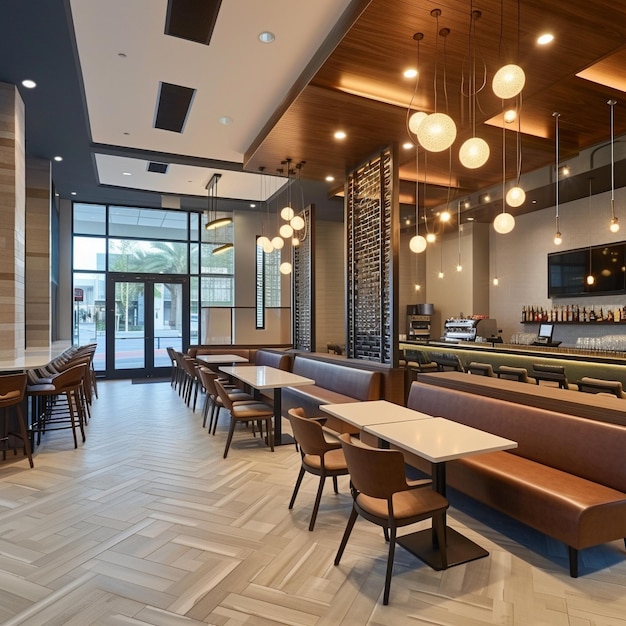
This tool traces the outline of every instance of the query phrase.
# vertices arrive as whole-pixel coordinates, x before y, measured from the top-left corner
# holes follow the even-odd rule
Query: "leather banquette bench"
[[[301,406],[308,417],[321,416],[327,417],[326,425],[329,429],[344,432],[351,432],[344,423],[339,421],[320,410],[319,406],[323,404],[345,403],[358,401],[377,400],[382,398],[382,377],[381,373],[308,358],[296,355],[291,372],[315,380],[315,384],[298,387],[287,387],[282,390],[282,413],[286,416],[289,409]]]
[[[568,548],[570,576],[578,577],[578,550],[626,538],[626,464],[623,459],[626,448],[626,431],[625,427],[423,383],[413,382],[406,406],[432,415],[440,416],[514,440],[519,444],[515,450],[487,453],[447,463],[447,484],[484,503],[565,544]],[[429,463],[410,454],[406,462],[430,473]]]

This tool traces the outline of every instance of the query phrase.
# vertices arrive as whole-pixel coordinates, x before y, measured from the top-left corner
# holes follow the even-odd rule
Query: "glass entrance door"
[[[155,275],[121,275],[110,275],[107,287],[107,378],[144,378],[169,375],[171,364],[167,351],[168,346],[182,352],[189,344],[189,286],[187,277]]]

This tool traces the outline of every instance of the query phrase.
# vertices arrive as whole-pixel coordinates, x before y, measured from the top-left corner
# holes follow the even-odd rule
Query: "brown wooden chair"
[[[436,535],[443,565],[447,565],[445,530],[445,513],[448,507],[448,500],[429,487],[430,480],[408,482],[405,475],[405,464],[403,455],[400,451],[376,449],[353,442],[348,434],[342,434],[340,438],[350,474],[353,506],[334,564],[338,565],[358,516],[382,527],[389,542],[389,549],[383,599],[383,604],[388,604],[392,571],[395,552],[396,534],[398,528],[431,518]]]
[[[203,429],[206,425],[207,419],[209,420],[208,432],[215,435],[220,409],[224,407],[223,403],[218,394],[215,381],[220,379],[217,373],[206,367],[200,366],[198,369],[198,375],[200,382],[206,393],[202,412],[203,416]],[[221,381],[232,402],[256,402],[252,396],[235,387],[226,387],[225,383]]]
[[[308,472],[320,478],[316,497],[313,508],[308,530],[313,531],[326,478],[332,476],[334,491],[338,493],[337,477],[348,474],[347,464],[340,443],[331,443],[326,440],[321,424],[317,420],[306,418],[302,408],[293,408],[288,411],[288,418],[291,424],[293,434],[301,454],[301,466],[288,509],[292,509],[304,476]]]
[[[236,402],[231,399],[222,382],[215,380],[215,385],[218,395],[226,409],[230,412],[231,418],[229,430],[223,457],[226,458],[232,441],[235,427],[237,422],[255,422],[258,424],[261,438],[263,438],[262,422],[266,423],[267,442],[270,447],[272,452],[274,451],[273,428],[272,424],[274,413],[273,407],[265,403],[253,401]]]
[[[30,444],[22,411],[21,406],[25,396],[27,381],[27,373],[19,373],[0,376],[0,410],[4,419],[4,429],[0,440],[8,446],[11,436],[17,437],[22,440],[24,452],[28,459],[31,468],[34,466],[30,448]],[[19,433],[14,433],[9,430],[9,416],[11,408],[15,413],[19,428]],[[6,446],[3,450],[3,455],[6,459]]]

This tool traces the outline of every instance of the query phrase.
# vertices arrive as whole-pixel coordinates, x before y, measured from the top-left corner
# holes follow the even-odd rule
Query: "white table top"
[[[363,428],[368,425],[426,419],[433,419],[430,415],[383,400],[376,400],[334,404],[320,405],[320,409],[358,428]]]
[[[249,362],[247,358],[238,355],[230,354],[205,354],[203,355],[196,355],[196,360],[202,361],[208,364],[238,363],[247,363]]]
[[[28,348],[20,355],[12,359],[6,359],[0,360],[0,372],[5,372],[41,368],[60,356],[71,346],[71,342],[67,341],[54,342],[49,348]]]
[[[433,419],[370,425],[364,430],[400,448],[422,457],[433,463],[437,463],[482,453],[511,449],[517,447],[517,443],[511,440],[464,425],[441,417],[433,417]]]
[[[257,389],[274,388],[309,385],[316,382],[312,379],[303,377],[292,373],[268,366],[247,366],[225,366],[218,368],[223,372],[233,376]]]

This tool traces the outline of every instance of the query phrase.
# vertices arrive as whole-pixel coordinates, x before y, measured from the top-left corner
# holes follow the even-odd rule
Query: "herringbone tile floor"
[[[380,604],[387,548],[377,527],[359,520],[339,568],[332,565],[350,506],[347,479],[340,479],[340,496],[327,487],[314,533],[307,531],[316,478],[306,477],[293,512],[286,509],[300,462],[293,446],[279,447],[273,455],[244,429],[238,431],[228,459],[222,458],[226,424],[224,417],[214,438],[202,430],[199,413],[192,413],[168,383],[133,385],[128,381],[101,382],[85,444],[74,450],[69,431],[47,434],[35,457],[35,469],[29,469],[26,461],[9,459],[0,466],[0,623],[33,625],[129,625],[188,626],[192,624],[238,625],[451,625],[476,626],[480,624],[598,626],[626,625],[626,553],[620,541],[583,552],[580,579],[569,578],[564,547],[453,493],[449,523],[491,551],[487,558],[437,573],[398,547],[389,607]]]

